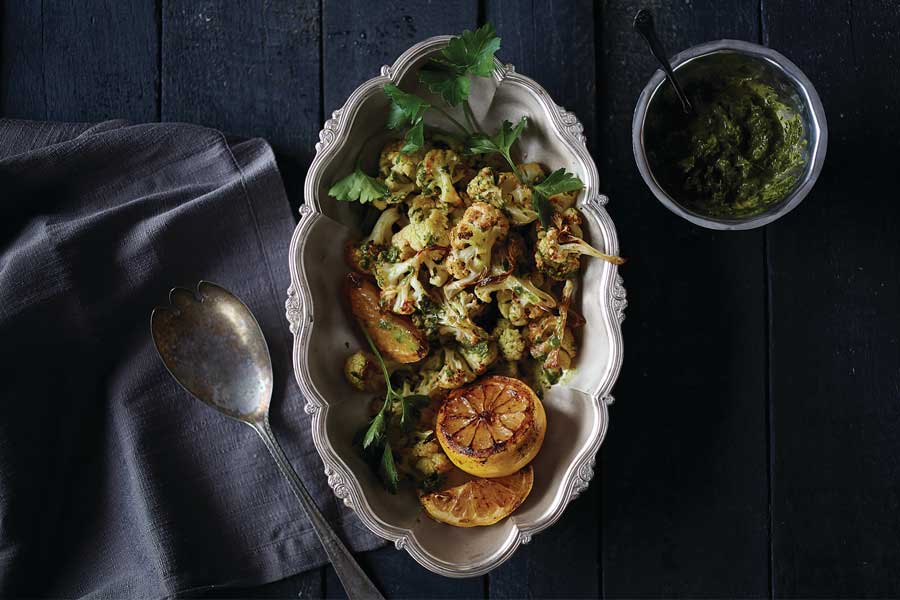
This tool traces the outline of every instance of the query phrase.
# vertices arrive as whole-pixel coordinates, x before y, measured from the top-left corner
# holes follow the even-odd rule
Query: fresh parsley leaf
[[[469,138],[467,148],[468,153],[473,154],[479,154],[495,152],[506,155],[509,154],[512,145],[521,134],[527,122],[527,118],[523,116],[514,127],[511,122],[504,120],[500,128],[493,137],[482,134],[475,134]]]
[[[335,199],[342,201],[358,201],[363,204],[388,196],[388,190],[385,184],[367,175],[358,166],[351,174],[338,181],[329,189],[328,194]]]
[[[575,175],[567,172],[563,167],[553,172],[540,183],[533,186],[533,189],[538,190],[545,195],[549,197],[562,193],[581,190],[584,186],[583,182]]]
[[[538,213],[541,223],[545,228],[550,226],[553,209],[549,198],[557,194],[584,189],[584,183],[575,175],[567,172],[563,169],[558,169],[552,173],[540,183],[532,186],[532,208]]]
[[[460,36],[452,38],[446,47],[441,51],[439,60],[463,70],[469,74],[484,77],[490,76],[493,69],[494,54],[500,49],[501,42],[492,25],[489,23],[473,32],[466,30]]]
[[[455,107],[467,99],[471,85],[465,71],[451,65],[436,61],[431,61],[420,69],[419,74],[420,81],[427,86],[432,93],[439,94],[448,105]]]
[[[387,487],[391,493],[396,493],[399,481],[399,477],[394,460],[390,443],[386,442],[383,450],[381,462],[381,467]]]
[[[512,146],[521,134],[527,122],[527,118],[523,116],[514,127],[509,121],[504,120],[500,128],[494,136],[489,136],[482,134],[476,134],[470,137],[467,143],[466,152],[472,154],[499,153],[504,157],[519,180],[522,179],[510,154]]]
[[[494,54],[500,47],[500,40],[490,23],[473,32],[466,30],[460,36],[452,38],[446,47],[441,50],[437,57],[428,62],[419,72],[420,81],[426,85],[431,92],[439,94],[451,106],[457,106],[468,98],[471,85],[467,76],[471,75],[485,77],[490,76],[493,69]]]
[[[374,416],[363,438],[362,443],[363,448],[366,449],[373,445],[378,443],[384,436],[386,425],[385,412],[383,408]]]
[[[538,214],[541,225],[546,228],[550,226],[553,210],[548,198],[542,193],[533,189],[532,198],[532,209]]]
[[[415,152],[421,148],[424,144],[424,123],[421,119],[407,131],[405,138],[405,143],[399,152],[406,154]]]
[[[414,125],[421,121],[425,112],[431,106],[425,100],[413,94],[405,92],[393,84],[387,84],[382,88],[391,101],[390,110],[387,123],[387,127],[391,129],[398,129],[408,124]]]
[[[411,125],[405,136],[406,142],[400,151],[406,154],[414,152],[420,149],[424,143],[424,114],[430,106],[426,101],[416,95],[405,92],[393,84],[386,84],[383,88],[384,92],[391,100],[390,110],[388,118],[387,125],[390,129],[398,129],[406,125]]]

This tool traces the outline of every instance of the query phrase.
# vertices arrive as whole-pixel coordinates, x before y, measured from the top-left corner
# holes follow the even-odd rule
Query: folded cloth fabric
[[[193,287],[203,278],[230,289],[253,310],[269,342],[275,377],[271,420],[276,436],[326,517],[353,551],[368,550],[380,544],[331,494],[309,435],[308,416],[291,372],[291,340],[282,306],[288,284],[287,249],[294,222],[270,147],[261,140],[235,142],[212,130],[181,124],[57,124],[0,120],[0,527],[0,596],[163,597],[211,586],[268,582],[323,564],[326,560],[312,530],[261,441],[250,428],[219,414],[187,395],[166,371],[155,352],[148,327],[151,308],[165,303],[171,286]]]

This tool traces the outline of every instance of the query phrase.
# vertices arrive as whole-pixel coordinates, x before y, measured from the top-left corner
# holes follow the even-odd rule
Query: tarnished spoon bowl
[[[273,387],[272,365],[267,345],[259,325],[247,307],[231,293],[217,285],[202,281],[198,287],[199,301],[190,290],[175,287],[170,294],[170,306],[154,310],[151,319],[154,342],[165,365],[178,382],[199,400],[238,420],[254,422],[264,418],[268,411]]]
[[[383,598],[319,511],[274,436],[269,423],[269,409],[273,387],[272,363],[263,333],[251,312],[238,298],[222,287],[202,280],[198,285],[197,295],[186,289],[176,288],[170,292],[170,306],[155,309],[151,315],[151,330],[156,348],[168,370],[181,386],[198,399],[226,415],[249,425],[259,434],[288,482],[310,521],[349,598]]]

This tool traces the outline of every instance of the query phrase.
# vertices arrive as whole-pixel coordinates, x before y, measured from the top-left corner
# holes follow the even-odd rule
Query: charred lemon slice
[[[515,473],[533,460],[542,445],[547,427],[545,411],[540,400],[531,388],[518,379],[502,376],[489,376],[450,393],[439,410],[436,421],[436,432],[439,442],[452,462],[465,472],[480,477],[503,477]]]
[[[478,478],[448,489],[427,494],[421,496],[420,501],[428,514],[437,521],[458,527],[489,526],[508,516],[522,504],[529,494],[533,485],[533,468],[529,466],[508,476],[489,479]]]

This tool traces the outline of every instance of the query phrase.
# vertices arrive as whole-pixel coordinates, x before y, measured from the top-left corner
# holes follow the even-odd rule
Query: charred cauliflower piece
[[[459,353],[468,364],[472,371],[477,375],[482,375],[497,358],[498,354],[497,344],[493,341],[485,340],[471,346],[460,345],[458,349]]]
[[[437,202],[434,198],[425,196],[416,196],[410,202],[408,214],[409,224],[393,236],[392,243],[397,247],[417,252],[429,246],[450,246],[450,228],[448,216],[445,207]]]
[[[424,195],[437,195],[441,203],[448,207],[462,205],[462,200],[454,187],[454,183],[461,177],[462,173],[456,171],[461,161],[457,153],[449,149],[434,149],[427,152],[417,167],[416,174],[416,184]]]
[[[467,186],[467,194],[472,202],[482,202],[490,204],[498,208],[502,206],[502,193],[497,183],[496,177],[493,170],[489,167],[484,167],[471,179]]]
[[[360,350],[347,357],[344,367],[344,371],[345,377],[350,384],[359,391],[376,392],[383,390],[385,386],[384,376],[375,358],[371,353]]]
[[[525,352],[527,348],[527,343],[520,330],[514,326],[510,320],[502,317],[498,321],[492,333],[492,337],[496,339],[502,357],[507,361],[516,361],[520,360],[525,356]]]
[[[500,210],[484,202],[476,202],[465,210],[463,217],[452,230],[450,236],[451,251],[445,262],[447,268],[456,281],[445,286],[445,292],[451,297],[467,286],[472,284],[490,269],[492,250],[497,242],[505,240],[509,230],[509,222]]]
[[[418,308],[426,307],[429,295],[419,277],[420,269],[426,259],[431,260],[443,255],[444,249],[423,249],[407,259],[399,262],[391,262],[387,260],[382,260],[383,256],[379,256],[379,260],[375,264],[374,273],[378,286],[381,290],[381,303],[397,314],[411,314]]]
[[[467,194],[474,201],[484,202],[503,210],[511,224],[516,225],[526,225],[536,220],[539,216],[532,207],[532,191],[529,186],[519,181],[514,173],[508,172],[495,173],[493,169],[486,167],[480,170],[467,186]],[[543,175],[543,171],[534,162],[519,166],[520,172],[524,168],[529,176],[535,179]]]
[[[402,215],[396,207],[391,207],[381,213],[369,236],[357,243],[349,242],[345,249],[345,259],[349,266],[356,271],[371,274],[378,259],[379,254],[386,251],[390,248],[393,235],[393,226],[402,219]]]
[[[416,171],[424,156],[424,151],[420,149],[414,153],[405,154],[399,151],[405,143],[401,140],[388,143],[382,150],[379,161],[379,171],[389,191],[389,195],[385,200],[387,204],[395,204],[400,202],[416,191]]]
[[[593,256],[616,265],[624,264],[624,260],[617,256],[608,255],[597,250],[584,241],[581,227],[582,218],[576,209],[570,208],[560,213],[554,213],[552,225],[546,229],[539,224],[537,226],[537,238],[534,257],[537,268],[541,273],[558,280],[572,279],[579,273],[581,255]]]
[[[446,389],[454,389],[475,380],[477,376],[463,356],[454,348],[446,346],[442,349],[444,354],[443,360],[443,364],[438,374],[436,381],[437,386]]]

